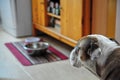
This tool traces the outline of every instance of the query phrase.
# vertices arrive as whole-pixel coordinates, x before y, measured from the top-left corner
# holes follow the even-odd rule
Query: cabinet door
[[[61,33],[66,36],[74,40],[76,40],[80,39],[80,38],[82,35],[82,0],[75,0],[77,1],[73,0],[60,0],[61,8]]]
[[[46,24],[45,19],[46,21],[46,11],[45,13],[46,9],[45,11],[46,4],[45,0],[38,0],[38,24],[42,25],[40,26],[45,26]]]
[[[37,23],[38,19],[38,13],[37,15],[38,11],[38,7],[37,2],[39,0],[32,0],[32,21],[33,23]]]

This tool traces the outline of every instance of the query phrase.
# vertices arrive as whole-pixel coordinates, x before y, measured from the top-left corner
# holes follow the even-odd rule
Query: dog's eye
[[[88,50],[87,54],[91,56],[92,55],[91,51],[92,53],[91,49],[88,49]]]
[[[92,51],[93,51],[99,47],[97,44],[92,44],[90,48],[91,50]]]
[[[91,56],[93,51],[95,50],[99,47],[98,44],[94,43],[92,43],[87,51],[87,54]]]

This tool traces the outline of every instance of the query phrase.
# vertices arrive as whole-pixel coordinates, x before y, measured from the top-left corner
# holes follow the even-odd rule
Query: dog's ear
[[[95,60],[100,57],[102,53],[100,47],[99,49],[99,44],[98,46],[97,42],[91,42],[90,46],[88,50],[88,55],[89,55],[91,60]]]
[[[120,45],[120,43],[116,40],[113,38],[108,38],[112,41],[113,41],[119,45]]]
[[[81,63],[78,58],[80,57],[78,57],[79,51],[80,48],[76,46],[71,52],[70,55],[70,61],[71,65],[77,67],[81,67],[82,66]]]

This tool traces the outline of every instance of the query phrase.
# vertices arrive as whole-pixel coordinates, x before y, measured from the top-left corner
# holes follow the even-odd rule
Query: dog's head
[[[98,34],[94,35],[90,35],[86,36],[79,40],[77,45],[72,51],[70,55],[70,61],[72,65],[77,67],[81,66],[82,61],[83,62],[87,62],[85,61],[90,60],[94,61],[98,59],[102,54],[102,50],[105,51],[106,47],[119,45],[118,42],[114,41],[116,40],[110,39],[102,35],[96,35]]]
[[[82,62],[86,62],[88,60],[96,60],[102,53],[100,48],[99,45],[98,39],[94,37],[86,36],[84,37],[80,40],[79,40],[77,45],[72,51],[70,55],[70,61],[72,65],[77,67],[81,66]]]

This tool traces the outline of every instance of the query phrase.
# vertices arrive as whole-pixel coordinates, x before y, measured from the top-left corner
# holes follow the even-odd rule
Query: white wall
[[[13,25],[12,19],[11,21],[12,17],[10,4],[10,0],[0,0],[0,6],[1,16],[2,22],[2,26],[10,26],[11,28],[11,24],[13,27],[12,23]]]
[[[1,26],[1,1],[0,3],[0,28]]]
[[[2,21],[1,18],[1,10],[0,12],[0,28],[1,26]]]
[[[18,37],[27,36],[32,34],[32,22],[31,7],[31,0],[0,0],[0,8],[1,14],[2,24],[2,28],[7,32],[16,37]]]
[[[116,36],[115,37],[118,42],[120,42],[120,0],[117,0],[117,11],[116,15],[117,13],[116,18],[116,34],[115,32]]]
[[[0,26],[1,24],[1,6],[0,8]]]

